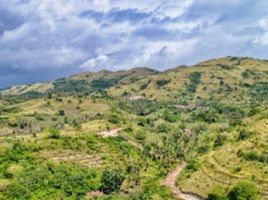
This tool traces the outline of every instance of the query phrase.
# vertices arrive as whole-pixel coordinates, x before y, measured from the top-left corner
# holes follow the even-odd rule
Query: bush
[[[19,199],[23,200],[30,199],[57,199],[55,198],[51,198],[49,195],[54,192],[61,193],[65,197],[67,197],[63,199],[82,199],[88,191],[96,191],[100,186],[97,179],[96,172],[88,170],[79,168],[75,166],[69,165],[57,165],[49,164],[45,165],[32,166],[27,168],[21,172],[19,176],[13,178],[12,182],[11,182],[6,191],[3,192],[6,198],[3,199]]]
[[[72,122],[72,126],[77,129],[79,129],[77,130],[81,129],[81,125],[82,126],[80,121],[76,120],[73,120]]]
[[[18,183],[14,183],[10,185],[9,186],[7,191],[5,191],[5,196],[9,197],[7,198],[10,199],[20,199],[24,200],[29,199],[31,198],[31,194],[28,188],[25,188],[25,185]]]
[[[201,111],[197,111],[193,113],[193,119],[200,121],[206,122],[209,123],[214,123],[218,121],[219,119],[217,111],[213,109],[210,109],[206,111],[199,110]]]
[[[212,189],[212,193],[211,191],[208,196],[208,200],[227,200],[226,194],[225,190],[221,187],[220,186],[216,186]]]
[[[189,75],[190,82],[186,87],[186,91],[190,93],[195,93],[198,86],[201,82],[201,73],[199,72],[194,72]]]
[[[228,199],[231,200],[256,200],[258,197],[258,190],[255,184],[251,182],[247,181],[240,181],[231,189],[228,195]]]
[[[64,116],[65,115],[65,111],[64,110],[60,110],[58,111],[59,115]]]
[[[237,153],[239,157],[241,157],[245,159],[245,160],[252,161],[256,161],[264,163],[268,163],[268,154],[264,152],[262,153],[258,153],[255,151],[247,151],[239,150]]]
[[[106,194],[111,194],[111,193],[119,191],[124,180],[124,178],[119,171],[114,170],[112,171],[105,170],[103,173],[101,180],[101,190]]]
[[[227,139],[227,136],[222,134],[218,134],[214,142],[214,147],[222,146]]]
[[[206,145],[203,145],[199,147],[198,148],[198,153],[202,153],[201,154],[208,152],[209,148],[209,146],[205,144]]]
[[[247,139],[251,136],[251,132],[248,131],[244,129],[240,129],[238,135],[237,139],[238,141]]]
[[[139,143],[143,144],[146,138],[145,133],[146,132],[140,131],[139,130],[135,136],[136,140],[140,142]]]
[[[169,83],[171,80],[160,79],[162,80],[157,80],[156,83],[157,88],[160,88],[165,85]]]
[[[137,124],[138,125],[144,127],[146,124],[146,119],[144,118],[139,118]]]
[[[51,129],[50,127],[48,131],[49,133],[49,138],[55,139],[59,139],[60,137],[60,133],[59,129],[55,127],[51,127]]]
[[[157,132],[160,133],[165,133],[169,132],[169,127],[165,124],[161,124],[157,126]]]
[[[188,162],[186,168],[187,171],[193,172],[197,171],[200,165],[200,163],[196,160],[191,160],[189,161]]]
[[[164,120],[168,122],[173,123],[177,121],[177,116],[175,114],[167,112],[165,112],[163,116]]]
[[[113,113],[114,114],[110,114],[108,117],[108,121],[114,124],[118,124],[120,121],[120,119],[118,115]]]
[[[114,79],[101,79],[97,80],[93,80],[91,83],[91,87],[95,89],[96,90],[101,90],[106,89],[111,87],[119,81],[120,80]]]

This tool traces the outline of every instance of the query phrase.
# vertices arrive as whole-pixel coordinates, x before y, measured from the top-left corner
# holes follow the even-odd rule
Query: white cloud
[[[80,64],[80,68],[86,69],[89,70],[95,68],[95,69],[99,67],[106,67],[104,66],[105,64],[109,60],[108,56],[104,55],[101,55],[96,58],[92,58],[87,60],[81,65]]]
[[[253,41],[255,43],[261,45],[268,45],[268,17],[267,17],[260,19],[258,22],[259,29],[260,27],[263,31],[263,33],[257,36]]]
[[[169,17],[170,18],[176,18],[180,16],[186,12],[187,10],[194,2],[193,0],[182,0],[180,1],[165,1],[167,2],[163,3],[163,6],[159,6],[158,10],[157,8],[156,16],[158,16],[161,18]]]
[[[29,0],[25,1],[15,0],[1,0],[0,5],[1,11],[5,11],[5,15],[11,13],[10,24],[15,24],[6,28],[6,22],[0,20],[0,56],[5,59],[0,59],[0,70],[10,68],[23,71],[45,69],[52,74],[56,71],[60,73],[67,69],[73,72],[84,70],[116,69],[137,66],[149,66],[161,69],[182,64],[192,64],[203,59],[217,56],[232,55],[257,55],[260,51],[262,56],[268,56],[265,46],[268,42],[268,21],[267,14],[264,9],[267,1],[261,0],[254,2],[247,0],[227,0],[223,1],[217,0],[213,1],[207,0],[171,0],[167,1],[153,0],[137,0],[133,1],[117,0]],[[20,18],[19,22],[13,23],[11,17]],[[88,16],[82,16],[87,10]]]
[[[23,39],[23,37],[24,37],[30,32],[32,28],[30,24],[26,23],[17,28],[13,30],[4,31],[3,35],[1,39],[1,42],[5,42],[3,43],[14,41],[18,41]]]

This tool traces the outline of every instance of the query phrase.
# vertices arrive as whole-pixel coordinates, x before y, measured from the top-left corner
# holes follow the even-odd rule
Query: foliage
[[[109,115],[108,116],[108,121],[114,124],[116,124],[120,122],[120,119],[118,115],[114,113],[113,113]]]
[[[168,122],[172,123],[176,122],[178,118],[177,115],[166,111],[167,112],[164,112],[163,116],[164,120],[166,120]]]
[[[256,200],[258,196],[258,190],[255,184],[251,182],[247,181],[240,181],[231,189],[228,195],[228,199],[231,200]]]
[[[106,89],[111,87],[119,81],[118,79],[100,79],[96,80],[93,80],[91,83],[91,87],[95,90],[101,90]]]
[[[237,152],[238,156],[239,156],[245,159],[245,160],[252,161],[256,161],[264,163],[268,163],[268,154],[264,152],[262,153],[258,153],[255,151],[248,151],[240,150]]]
[[[219,118],[217,113],[216,110],[212,109],[211,109],[204,111],[200,110],[193,113],[193,118],[196,120],[205,122],[209,123],[213,123],[217,122]]]
[[[209,194],[207,199],[210,200],[228,200],[226,196],[226,192],[222,187],[217,185],[218,186],[214,186],[212,190]]]
[[[239,130],[237,138],[238,141],[244,140],[249,138],[252,134],[251,132],[242,128],[242,129]]]
[[[50,90],[49,92],[58,93],[78,93],[83,92],[81,93],[90,92],[92,91],[92,89],[90,85],[87,81],[83,80],[72,80],[64,79],[60,79],[54,82],[53,83],[54,86],[51,92]]]
[[[170,81],[171,80],[160,79],[162,80],[157,80],[156,83],[157,88],[159,88],[163,87],[163,86],[168,84]]]
[[[168,133],[169,131],[170,130],[168,125],[164,123],[163,124],[159,124],[157,127],[157,132],[160,133]]]
[[[201,72],[194,72],[190,74],[189,77],[190,82],[186,87],[186,91],[190,93],[195,93],[198,86],[201,82],[201,74],[202,76]]]
[[[111,194],[111,193],[119,191],[120,188],[124,180],[124,176],[118,171],[116,170],[108,171],[110,170],[105,170],[103,173],[101,180],[101,190],[106,194]]]
[[[10,199],[31,199],[31,197],[38,196],[42,194],[47,197],[54,193],[58,190],[62,192],[66,197],[71,197],[75,199],[81,199],[89,191],[97,189],[99,186],[95,180],[96,174],[93,172],[86,170],[82,170],[74,166],[72,167],[64,165],[38,165],[40,166],[30,167],[26,169],[17,177],[13,180],[4,193],[4,195]]]
[[[193,172],[198,170],[200,166],[200,163],[195,159],[191,159],[193,160],[189,160],[186,167],[186,170],[189,171]]]
[[[258,102],[262,102],[266,100],[267,100],[268,94],[268,82],[258,82],[254,83],[250,85],[245,85],[244,88],[245,86],[248,90],[248,92],[251,98],[256,101]]]
[[[218,134],[216,137],[215,141],[214,142],[214,147],[222,146],[227,139],[227,136],[223,134]]]
[[[140,141],[138,142],[144,144],[146,137],[146,133],[143,131],[138,131],[136,135],[135,134],[135,139],[136,137],[137,141]]]
[[[60,130],[58,128],[54,127],[51,127],[48,129],[49,135],[48,137],[52,139],[59,139],[60,137]]]
[[[119,105],[120,108],[127,111],[131,113],[135,113],[137,115],[141,116],[145,116],[150,114],[157,110],[160,106],[160,103],[145,99],[141,99],[139,100],[138,100],[130,102],[120,102]]]
[[[59,115],[64,116],[65,115],[65,111],[61,109],[61,110],[58,111]]]

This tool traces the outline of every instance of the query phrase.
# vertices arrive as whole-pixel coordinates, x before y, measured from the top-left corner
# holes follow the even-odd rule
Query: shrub
[[[65,111],[64,110],[60,110],[58,111],[59,115],[64,116],[65,115]]]
[[[169,127],[165,124],[161,124],[157,126],[157,132],[160,133],[167,133],[169,131]]]
[[[81,125],[82,126],[80,121],[77,120],[73,120],[72,123],[73,127],[77,129],[81,129]]]
[[[157,88],[160,88],[165,85],[169,83],[171,80],[160,79],[162,80],[157,80],[156,83]]]
[[[135,138],[140,142],[138,143],[142,143],[143,144],[145,140],[146,136],[145,138],[145,132],[141,131],[138,131],[136,135],[135,134]]]
[[[97,80],[93,80],[91,83],[92,88],[97,89],[95,90],[100,90],[109,88],[111,87],[119,81],[120,80],[114,79],[101,79]]]
[[[208,152],[209,148],[209,146],[205,144],[205,145],[200,146],[198,149],[198,153],[202,153],[201,154]]]
[[[196,121],[197,120],[209,123],[214,123],[218,121],[219,119],[217,112],[213,109],[210,109],[206,111],[199,110],[201,111],[197,111],[193,113],[193,117]]]
[[[108,121],[112,123],[117,124],[120,122],[120,119],[118,115],[114,113],[110,114],[108,117]]]
[[[255,184],[251,182],[247,181],[240,181],[231,189],[228,195],[228,199],[231,200],[256,200],[258,197],[258,190]]]
[[[25,122],[21,122],[19,126],[20,126],[21,129],[23,129],[27,127],[27,123]]]
[[[210,192],[208,196],[208,200],[227,200],[226,193],[224,189],[222,187],[218,186],[214,186],[214,187],[211,192]]]
[[[150,83],[145,83],[140,86],[140,90],[143,90],[147,88],[149,84]]]
[[[200,163],[196,160],[191,160],[189,161],[188,162],[186,168],[187,171],[193,172],[197,171],[200,165]]]
[[[29,199],[31,198],[31,194],[28,188],[24,188],[26,187],[22,184],[18,183],[14,183],[10,185],[9,186],[7,191],[5,191],[5,195],[9,198],[7,199],[20,199],[24,200]]]
[[[227,136],[222,134],[218,134],[214,142],[214,147],[217,147],[223,145],[226,140],[227,140]]]
[[[59,139],[60,137],[60,133],[59,129],[55,127],[51,127],[51,129],[50,127],[48,131],[49,133],[49,138],[55,139]]]
[[[190,82],[186,87],[186,91],[190,93],[195,93],[198,86],[201,82],[201,73],[199,72],[194,72],[190,74],[189,77]]]
[[[244,129],[240,129],[237,137],[237,140],[240,140],[238,141],[247,139],[251,136],[251,132],[248,131]]]
[[[164,120],[168,122],[172,123],[177,121],[177,116],[175,114],[167,112],[165,112],[163,116]]]
[[[245,160],[252,161],[256,161],[266,163],[268,163],[268,154],[264,152],[265,153],[258,153],[254,151],[246,151],[240,150],[237,152],[238,156],[239,156],[245,159]]]
[[[139,118],[137,124],[140,126],[144,127],[146,124],[146,119],[144,118]]]
[[[111,194],[111,193],[119,191],[122,184],[124,180],[124,178],[119,171],[114,170],[110,171],[109,170],[105,170],[103,173],[101,180],[101,190],[106,194]]]

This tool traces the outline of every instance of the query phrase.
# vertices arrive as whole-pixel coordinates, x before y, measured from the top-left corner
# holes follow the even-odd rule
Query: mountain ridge
[[[252,60],[257,62],[262,61],[260,62],[265,62],[268,60],[257,59],[249,57],[234,57],[229,56],[225,57],[221,57],[204,61],[191,66],[183,65],[173,68],[168,69],[163,71],[159,71],[151,68],[143,67],[137,67],[126,70],[111,71],[107,70],[101,70],[97,72],[84,72],[65,77],[51,81],[42,83],[38,82],[31,84],[16,85],[11,87],[0,90],[0,93],[4,95],[21,95],[30,92],[45,93],[54,88],[53,83],[54,83],[60,80],[75,80],[73,81],[84,80],[89,81],[101,79],[121,79],[119,82],[127,84],[131,82],[131,78],[135,81],[140,80],[149,76],[155,76],[153,75],[163,74],[180,70],[183,68],[206,67],[215,65],[221,67],[230,67],[230,63],[240,62],[247,59]]]

